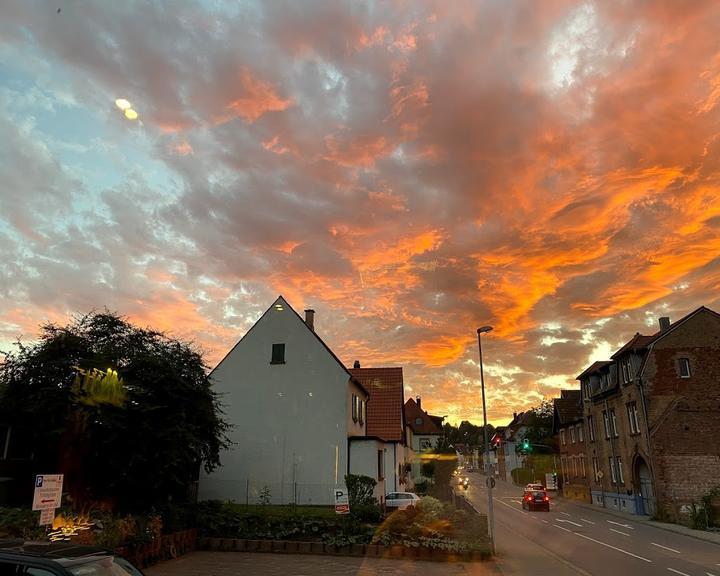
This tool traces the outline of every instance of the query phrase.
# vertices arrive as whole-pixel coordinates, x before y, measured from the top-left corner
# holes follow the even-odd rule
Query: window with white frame
[[[572,444],[574,444],[576,443],[576,439],[575,428],[573,425],[571,428],[570,426],[570,439]]]
[[[578,441],[582,443],[584,442],[584,438],[583,427],[582,423],[578,424],[577,425],[577,429]]]
[[[627,405],[627,409],[629,425],[631,434],[636,434],[640,432],[637,407],[636,402],[632,402]]]
[[[602,412],[605,436],[606,440],[610,438],[610,422],[608,412],[604,409]]]
[[[565,429],[561,429],[560,432],[561,443],[562,445],[566,445],[566,433]]]
[[[679,374],[681,378],[690,378],[691,374],[690,369],[690,363],[688,358],[680,358],[678,362],[679,366]]]
[[[585,458],[586,460],[585,454],[581,454],[579,458],[580,459],[581,475],[584,478],[586,478],[586,467]]]
[[[609,463],[611,475],[611,481],[614,485],[617,481],[616,476],[616,471],[615,462],[613,458],[614,457],[609,457]]]
[[[573,477],[577,477],[578,476],[577,459],[574,455],[572,458],[571,456],[573,475]]]
[[[594,417],[591,415],[589,415],[587,420],[588,422],[588,427],[589,437],[591,442],[595,442],[595,434]]]
[[[629,382],[629,377],[627,365],[626,360],[621,360],[620,364],[622,375],[623,380],[624,384]]]
[[[622,460],[620,456],[617,456],[616,461],[617,459],[617,471],[619,483],[624,484],[623,468],[622,464]]]
[[[360,398],[359,402],[358,411],[358,420],[361,425],[364,423],[365,417],[365,412],[366,402]]]
[[[358,420],[358,398],[359,397],[354,394],[352,396],[352,418],[353,422],[357,422]]]
[[[598,458],[595,456],[593,456],[592,459],[593,475],[593,479],[594,477],[595,481],[599,481],[599,472],[600,474],[599,462]]]
[[[614,437],[618,437],[617,421],[615,412],[614,408],[610,408],[610,419],[612,431]]]

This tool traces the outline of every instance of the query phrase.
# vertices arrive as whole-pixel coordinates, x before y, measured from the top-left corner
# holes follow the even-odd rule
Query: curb
[[[221,538],[199,537],[197,550],[260,553],[282,553],[383,558],[388,559],[407,559],[443,562],[484,562],[493,559],[490,555],[478,551],[455,553],[437,549],[392,545],[388,547],[378,544],[352,544],[340,546],[318,542],[312,542],[277,540],[260,540]]]

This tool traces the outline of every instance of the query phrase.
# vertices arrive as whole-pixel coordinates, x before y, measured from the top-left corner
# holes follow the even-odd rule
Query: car
[[[467,489],[467,488],[469,484],[469,478],[466,476],[459,476],[458,479],[458,487],[461,488]]]
[[[544,510],[548,512],[550,511],[550,500],[547,492],[544,490],[525,490],[522,501],[522,508],[531,511],[534,509]]]
[[[142,572],[125,559],[104,548],[61,542],[32,542],[21,540],[0,540],[0,576],[12,575],[43,576],[143,576]]]
[[[420,497],[417,494],[409,492],[395,492],[393,493],[388,493],[385,497],[385,506],[387,510],[404,509],[415,505],[420,501]]]
[[[537,490],[541,491],[545,490],[545,488],[542,484],[538,483],[530,483],[525,487],[525,491],[537,491]]]

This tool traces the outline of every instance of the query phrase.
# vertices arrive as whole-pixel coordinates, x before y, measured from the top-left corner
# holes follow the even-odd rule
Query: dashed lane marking
[[[626,536],[630,536],[630,534],[624,532],[611,528],[609,530],[622,535]]]
[[[570,520],[559,519],[556,521],[561,522],[563,522],[571,524],[578,527],[583,527],[583,525],[572,521]]]
[[[595,522],[582,518],[581,517],[581,521],[583,521],[592,525],[595,525]]]
[[[620,552],[625,554],[639,559],[652,564],[652,560],[648,559],[625,550],[595,539],[580,533],[574,532],[577,536],[584,538]]]
[[[652,542],[651,543],[651,544],[656,546],[679,554],[680,552],[678,550]]]
[[[561,511],[558,511],[562,514],[567,516],[571,516],[571,514]]]
[[[667,570],[683,576],[691,576],[688,574],[675,569],[668,567]]]
[[[616,522],[609,520],[606,521],[609,523],[615,525],[620,526],[625,528],[634,530],[635,529],[631,526],[626,524]]]

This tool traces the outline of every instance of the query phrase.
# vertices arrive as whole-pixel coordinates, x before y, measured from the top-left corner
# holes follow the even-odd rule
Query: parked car
[[[390,511],[397,509],[405,509],[410,506],[414,506],[419,502],[420,498],[417,494],[408,492],[396,492],[394,493],[390,493],[385,496],[385,507]]]
[[[63,542],[26,542],[22,540],[0,540],[0,575],[69,576],[143,576],[142,572],[125,559],[106,549]]]
[[[541,490],[525,490],[522,502],[522,508],[531,511],[534,509],[544,510],[548,512],[550,511],[550,500],[545,489]]]

